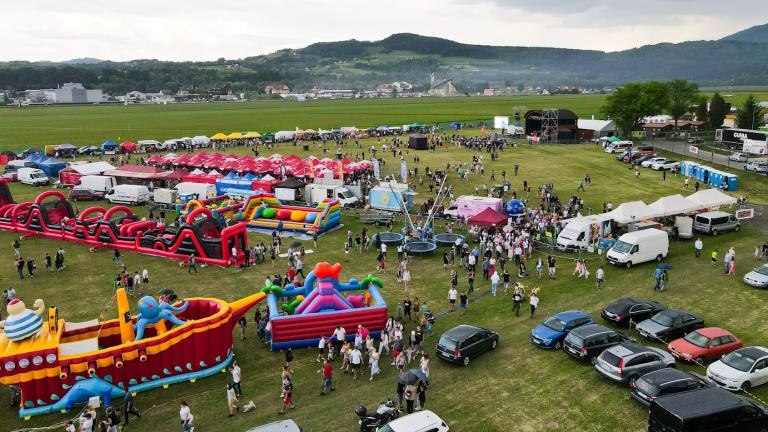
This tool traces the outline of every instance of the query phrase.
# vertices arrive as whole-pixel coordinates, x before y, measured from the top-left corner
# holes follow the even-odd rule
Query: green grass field
[[[737,252],[737,277],[724,276],[720,267],[712,268],[706,258],[694,259],[692,242],[672,243],[668,260],[672,265],[670,290],[660,293],[652,291],[653,264],[640,265],[628,270],[605,265],[606,288],[597,292],[593,283],[570,276],[574,264],[565,256],[559,257],[557,281],[541,280],[542,296],[536,320],[511,315],[511,297],[484,297],[471,304],[465,315],[451,314],[435,323],[436,335],[461,322],[492,328],[501,334],[499,349],[476,359],[466,368],[445,364],[431,356],[431,385],[426,405],[445,419],[454,431],[508,431],[512,425],[520,431],[646,431],[647,411],[630,400],[629,391],[600,378],[592,367],[571,361],[564,353],[537,349],[527,340],[530,329],[552,313],[569,309],[583,309],[597,319],[602,305],[628,295],[657,300],[704,315],[707,324],[728,328],[748,344],[765,345],[768,328],[764,316],[768,292],[752,289],[741,283],[741,276],[753,267],[752,251],[767,238],[764,227],[747,221],[741,232],[703,238],[705,253],[734,246]],[[226,374],[139,394],[135,402],[145,416],[127,429],[138,431],[176,430],[179,399],[187,400],[196,416],[196,431],[243,431],[253,426],[280,419],[279,380],[282,354],[268,352],[258,341],[252,320],[246,342],[236,341],[235,352],[243,371],[243,400],[256,402],[258,410],[227,419],[225,394]],[[502,153],[500,160],[486,163],[486,175],[520,165],[520,175],[513,178],[513,187],[519,190],[524,179],[534,186],[552,181],[561,198],[573,194],[586,171],[594,182],[583,195],[587,204],[597,211],[607,199],[617,203],[640,199],[651,202],[664,195],[684,192],[682,179],[669,176],[665,183],[659,173],[643,169],[639,180],[623,165],[593,146],[543,146],[536,148],[521,145]],[[4,258],[0,271],[0,284],[13,285],[28,304],[39,297],[58,307],[63,318],[75,321],[101,316],[112,319],[116,313],[109,301],[116,270],[110,249],[90,253],[86,247],[67,243],[67,268],[63,273],[43,274],[19,282],[11,261],[13,234],[0,232],[0,249]],[[358,430],[353,408],[360,403],[370,406],[395,395],[396,371],[382,360],[382,373],[371,382],[366,379],[355,381],[337,372],[335,379],[337,391],[321,398],[315,350],[302,350],[296,354],[295,400],[298,408],[287,413],[309,432]],[[70,117],[66,108],[22,110],[22,114],[0,111],[5,126],[5,115],[36,114],[37,119],[26,118],[29,125],[78,123],[79,112],[90,125],[111,128],[101,115],[122,110],[146,121],[146,127],[159,135],[168,127],[167,136],[204,131],[243,129],[248,105],[228,105],[215,115],[198,106],[74,108]],[[172,287],[182,296],[210,296],[232,301],[260,289],[266,276],[286,269],[285,259],[273,270],[268,263],[243,271],[208,267],[194,277],[167,259],[123,253],[123,260],[131,271],[147,265],[155,287]],[[413,259],[411,294],[430,302],[433,311],[446,311],[450,272],[442,269],[440,257]],[[375,253],[353,254],[348,263],[343,261],[344,229],[320,238],[318,250],[307,256],[306,269],[320,261],[343,262],[342,279],[361,277],[375,270]],[[52,425],[67,419],[65,415],[49,415],[26,421],[18,419],[15,411],[4,408],[0,430],[14,430]],[[420,171],[470,159],[472,152],[452,148],[434,153],[421,153]],[[54,252],[60,243],[46,239],[32,238],[24,240],[21,252],[42,262],[44,252]],[[384,296],[392,306],[406,295],[391,271],[384,275]],[[49,133],[60,141],[86,142],[100,135],[96,129],[74,127],[72,140],[56,128]],[[452,175],[457,197],[489,179],[475,177],[464,183]],[[11,187],[17,201],[29,200],[43,190],[15,184]],[[747,174],[741,177],[743,188],[764,190],[765,179]],[[391,108],[393,116],[404,116],[417,106],[384,104],[376,109]],[[356,233],[362,229],[354,212],[347,212],[341,221]],[[320,125],[310,105],[296,105],[308,113],[302,127]],[[453,102],[436,101],[433,110],[449,118]],[[367,105],[341,104],[336,109],[353,115]],[[588,266],[592,274],[602,262],[601,256],[591,254]],[[276,152],[306,154],[298,148],[282,144]],[[388,153],[384,172],[394,172],[397,163]],[[478,279],[476,296],[488,290],[489,284]],[[756,388],[755,395],[768,401],[768,388]],[[336,112],[333,125],[350,124]],[[262,242],[266,237],[250,233],[250,242]],[[417,203],[425,199],[429,190],[420,188]],[[433,355],[436,337],[425,343]],[[7,403],[7,391],[1,391],[0,405]],[[466,287],[465,273],[460,271],[460,287]],[[265,121],[252,117],[256,130]],[[465,107],[466,118],[478,116]],[[527,287],[539,281],[525,279]],[[91,204],[77,203],[81,210]],[[703,369],[680,366],[703,373]]]

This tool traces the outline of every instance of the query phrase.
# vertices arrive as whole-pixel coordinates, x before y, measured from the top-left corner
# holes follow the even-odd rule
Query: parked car
[[[757,173],[768,173],[768,161],[753,161],[745,164],[743,168],[747,171],[751,171]]]
[[[728,156],[728,160],[730,161],[741,162],[746,162],[749,156],[745,153],[739,152],[735,152]]]
[[[719,233],[731,230],[736,231],[740,231],[740,221],[732,214],[722,211],[711,211],[709,212],[699,213],[694,217],[693,229],[698,232],[715,235]]]
[[[653,164],[664,161],[667,159],[664,157],[652,157],[642,162],[641,165],[643,167],[649,167]]]
[[[652,157],[657,156],[654,151],[650,150],[651,151],[639,151],[633,152],[629,155],[625,155],[622,159],[623,162],[628,163],[630,162],[637,163],[638,160],[648,157]]]
[[[759,288],[768,288],[768,264],[763,264],[762,266],[754,268],[754,269],[746,274],[743,279],[744,282],[751,286]]]
[[[495,349],[498,343],[499,337],[498,333],[490,330],[470,325],[463,324],[453,328],[443,334],[439,340],[436,349],[436,355],[441,358],[450,362],[468,365],[472,359],[486,351]]]
[[[563,343],[563,349],[565,353],[579,360],[589,360],[593,365],[598,355],[604,350],[620,343],[634,340],[616,331],[597,324],[591,324],[576,328],[567,334]]]
[[[78,154],[83,155],[93,155],[98,154],[101,152],[101,148],[96,146],[82,146],[78,148]]]
[[[659,156],[655,154],[650,154],[652,155],[641,156],[634,160],[633,161],[634,164],[638,164],[642,165],[642,163],[648,160]]]
[[[686,141],[690,144],[701,144],[704,142],[703,138],[699,137],[689,137]]]
[[[633,391],[631,395],[633,399],[648,408],[652,401],[659,397],[670,395],[702,388],[711,387],[710,383],[702,377],[672,368],[666,368],[648,373],[642,376],[632,385]]]
[[[79,188],[75,188],[70,191],[69,196],[70,201],[94,200],[99,200],[104,198],[104,193],[87,189]]]
[[[629,297],[620,299],[606,306],[601,312],[601,316],[607,321],[615,325],[624,327],[629,325],[630,320],[637,323],[649,318],[659,312],[668,308],[660,302],[641,300]]]
[[[721,328],[713,327],[709,327],[696,330],[687,334],[684,338],[676,339],[668,344],[667,349],[676,359],[686,361],[693,361],[703,365],[704,362],[718,359],[724,355],[742,347],[742,341],[728,331]]]
[[[660,161],[651,165],[651,169],[659,171],[677,169],[679,166],[679,161],[673,160],[663,160],[665,161]]]
[[[249,429],[245,432],[302,432],[302,430],[291,418],[286,420],[281,420]]]
[[[704,323],[703,318],[691,313],[677,309],[668,309],[658,313],[636,325],[636,330],[644,337],[656,341],[660,340],[666,342],[686,335],[692,331],[703,327]]]
[[[766,407],[746,397],[729,393],[716,387],[711,387],[658,398],[651,403],[648,419],[648,432],[762,432],[768,430],[768,412]]]
[[[645,346],[632,342],[625,342],[602,351],[598,358],[594,368],[603,376],[618,383],[631,386],[639,378],[647,373],[664,368],[675,366],[675,360],[670,354],[658,348]]]
[[[378,429],[378,432],[449,432],[450,429],[446,422],[430,410],[423,410],[406,415],[394,420]]]
[[[565,311],[556,314],[546,319],[543,323],[538,325],[531,330],[530,337],[531,342],[539,347],[553,349],[560,349],[567,334],[572,330],[578,327],[589,324],[594,324],[593,320],[587,313],[580,311]]]
[[[748,390],[768,382],[768,348],[756,346],[751,347],[741,348],[726,355],[721,359],[711,364],[707,369],[707,377],[718,385],[728,390]]]

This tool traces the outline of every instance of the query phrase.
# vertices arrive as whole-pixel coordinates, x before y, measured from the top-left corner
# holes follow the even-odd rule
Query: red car
[[[668,344],[667,349],[675,358],[685,361],[695,361],[698,363],[702,363],[708,360],[715,360],[743,346],[742,341],[728,331],[721,328],[710,327],[695,330],[688,334],[683,338],[677,339]]]

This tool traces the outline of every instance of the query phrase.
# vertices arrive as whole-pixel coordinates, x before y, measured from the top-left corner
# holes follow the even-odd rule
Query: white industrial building
[[[72,104],[99,103],[107,101],[107,96],[99,89],[87,89],[80,83],[65,83],[55,89],[41,89],[25,90],[25,99],[30,103]]]

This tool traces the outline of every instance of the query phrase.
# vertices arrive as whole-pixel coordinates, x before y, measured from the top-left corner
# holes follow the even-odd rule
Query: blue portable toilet
[[[732,174],[728,174],[726,178],[728,187],[727,188],[728,191],[733,191],[737,190],[739,186],[738,177],[737,175]]]

